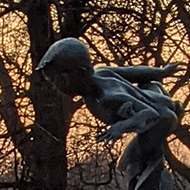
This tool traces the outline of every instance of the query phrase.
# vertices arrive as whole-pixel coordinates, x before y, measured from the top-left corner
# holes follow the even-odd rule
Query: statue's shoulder
[[[95,73],[97,76],[108,77],[112,77],[116,74],[109,68],[111,67],[101,67],[96,69],[95,68]]]

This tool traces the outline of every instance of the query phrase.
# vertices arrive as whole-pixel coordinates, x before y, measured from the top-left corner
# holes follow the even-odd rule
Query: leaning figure
[[[53,83],[60,90],[64,93],[72,97],[77,95],[81,95],[85,103],[92,114],[106,124],[111,126],[108,130],[97,137],[98,141],[106,140],[107,142],[111,141],[115,141],[120,138],[123,133],[132,132],[137,132],[140,136],[135,139],[133,145],[129,149],[127,154],[129,159],[125,163],[131,162],[125,168],[132,165],[137,168],[136,173],[131,170],[127,171],[130,177],[127,185],[129,190],[138,190],[143,186],[144,180],[151,174],[150,163],[153,167],[152,171],[159,165],[163,155],[162,146],[165,138],[169,135],[176,129],[181,111],[177,102],[173,102],[169,96],[162,87],[160,81],[164,78],[172,75],[179,70],[177,64],[169,64],[162,68],[142,66],[124,67],[105,67],[94,70],[92,66],[88,49],[82,42],[74,38],[67,38],[56,42],[50,47],[41,60],[36,70],[41,70],[47,79]],[[152,132],[156,138],[154,147],[150,147],[150,153],[146,149],[146,141],[151,135]],[[146,150],[151,157],[141,161],[137,160],[133,165],[132,155],[135,148],[138,158],[145,156]],[[158,148],[159,154],[153,153]],[[156,134],[159,130],[159,134],[157,138]],[[141,140],[144,147],[139,143]],[[138,152],[144,151],[143,155]],[[132,84],[137,82],[137,86]],[[139,183],[137,179],[142,179]],[[151,139],[154,144],[154,139]]]
[[[66,38],[53,44],[46,53],[40,62],[36,70],[42,69],[45,74],[56,86],[59,89],[63,92],[73,97],[76,95],[81,95],[88,108],[94,116],[98,118],[106,124],[112,126],[99,140],[103,139],[110,140],[116,140],[120,137],[122,133],[129,132],[133,132],[142,133],[149,129],[161,120],[165,120],[171,124],[170,130],[172,131],[176,128],[177,118],[175,111],[176,107],[174,102],[169,97],[154,90],[148,89],[141,89],[131,84],[134,83],[146,83],[158,80],[171,75],[176,71],[176,65],[168,65],[162,69],[142,66],[115,68],[107,67],[95,70],[94,70],[90,61],[90,56],[87,47],[80,41],[74,38]],[[131,104],[134,114],[130,117],[122,117],[124,116],[122,112],[123,106]],[[160,90],[154,83],[147,86],[156,86],[158,90]]]

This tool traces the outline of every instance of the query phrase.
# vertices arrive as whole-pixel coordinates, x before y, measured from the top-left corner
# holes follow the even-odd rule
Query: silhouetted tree
[[[189,88],[189,62],[190,20],[189,1],[185,0],[166,1],[158,0],[145,1],[139,0],[114,0],[110,1],[98,0],[66,0],[62,1],[54,0],[0,0],[0,68],[1,102],[0,110],[1,120],[0,138],[1,142],[1,153],[0,160],[2,177],[8,175],[13,176],[8,182],[3,177],[0,183],[0,188],[12,187],[22,189],[66,189],[67,173],[67,155],[66,150],[72,148],[66,146],[66,139],[71,118],[76,110],[82,105],[82,101],[74,102],[68,97],[60,92],[46,80],[40,73],[33,71],[50,45],[59,39],[71,36],[82,39],[89,47],[92,57],[92,64],[98,64],[126,66],[137,65],[163,66],[169,62],[181,62],[185,70],[173,79],[163,81],[174,99],[180,99],[185,109],[185,116],[172,138],[176,139],[184,145],[189,152],[190,146],[189,119],[189,101],[190,97]],[[190,169],[176,157],[175,151],[171,152],[170,148],[166,145],[166,157],[171,168],[190,182]],[[78,125],[75,119],[73,127]],[[177,142],[170,139],[169,142]]]

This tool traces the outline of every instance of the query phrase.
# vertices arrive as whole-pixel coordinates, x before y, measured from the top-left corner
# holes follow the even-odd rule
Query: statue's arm
[[[158,123],[159,119],[159,113],[152,109],[147,108],[135,113],[135,115],[123,120],[121,120],[115,123],[105,132],[97,136],[97,141],[99,142],[105,139],[108,143],[111,140],[115,141],[120,138],[123,133],[134,132],[138,133],[142,133],[148,130]]]
[[[162,68],[155,67],[141,66],[119,67],[106,67],[106,69],[108,69],[116,73],[132,83],[142,83],[151,81],[156,80],[154,81],[159,81],[164,78],[170,76],[172,76],[177,70],[178,72],[177,65],[178,64],[169,64]]]
[[[138,99],[135,97],[129,94],[120,94],[122,95],[117,94],[119,95],[114,95],[115,99],[112,99],[112,101],[118,102],[122,102],[118,108],[114,108],[116,116],[118,116],[122,119],[120,119],[116,122],[110,125],[112,127],[102,134],[100,134],[97,138],[98,141],[102,141],[102,140],[106,139],[107,142],[111,140],[115,141],[116,140],[121,137],[122,133],[133,132],[142,133],[148,130],[157,123],[160,115],[155,109],[147,104],[142,100]],[[106,102],[110,104],[112,103],[106,98],[105,103],[102,102],[103,105],[107,107]],[[109,98],[111,101],[111,97]]]

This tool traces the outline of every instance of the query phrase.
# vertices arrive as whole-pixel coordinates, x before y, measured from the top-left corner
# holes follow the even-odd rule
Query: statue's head
[[[88,49],[85,45],[85,44],[75,38],[70,37],[58,41],[56,42],[52,45],[50,47],[41,60],[39,64],[36,69],[37,70],[44,69],[49,66],[47,65],[53,64],[55,69],[64,70],[74,69],[83,68],[90,70],[88,71],[92,70],[92,65],[90,61],[90,55]]]
[[[57,87],[64,92],[68,94],[72,94],[73,93],[69,91],[72,91],[80,86],[84,85],[84,80],[93,73],[93,69],[92,65],[90,61],[90,55],[88,49],[85,45],[85,44],[75,38],[73,38],[69,37],[58,41],[51,45],[41,60],[39,64],[36,69],[36,71],[40,70],[44,69],[43,70],[45,74],[49,79],[54,81]]]

